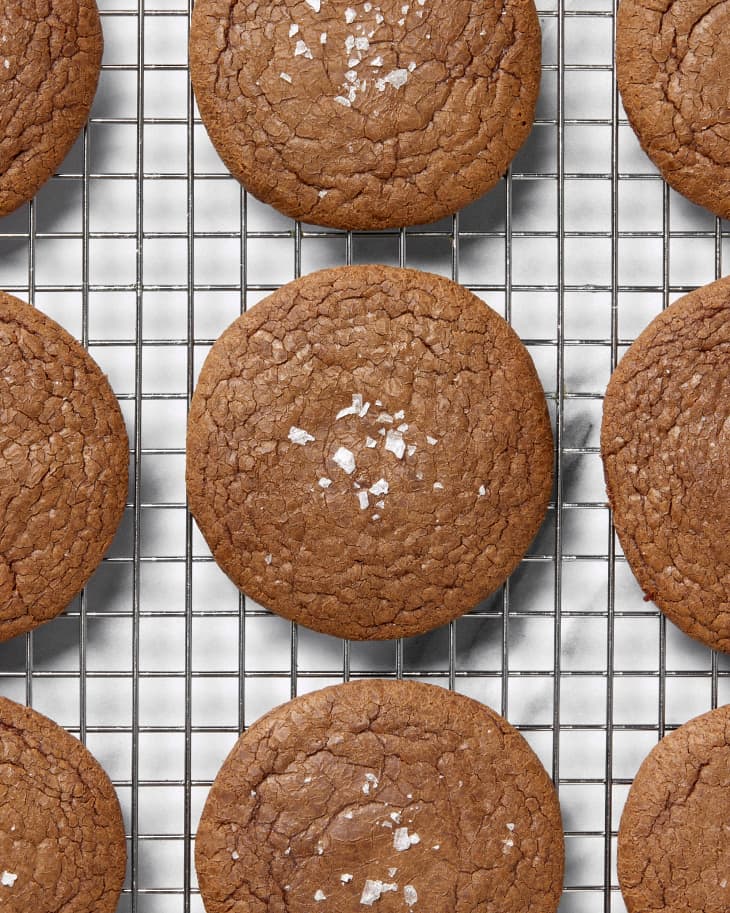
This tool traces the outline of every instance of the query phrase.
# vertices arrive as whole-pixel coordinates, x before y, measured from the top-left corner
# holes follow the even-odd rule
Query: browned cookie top
[[[730,279],[724,279],[703,287],[677,301],[651,323],[626,353],[610,381],[605,400],[601,443],[608,491],[621,544],[636,577],[647,595],[685,632],[715,648],[730,652]]]
[[[671,186],[691,200],[726,218],[730,215],[730,7],[714,0],[620,0],[617,22],[617,77],[624,107],[643,148]]]
[[[531,129],[540,77],[541,35],[533,0],[284,0],[275,3],[256,0],[196,0],[190,42],[191,74],[200,111],[212,140],[229,169],[256,196],[294,218],[341,228],[377,228],[434,221],[474,200],[496,184]]]
[[[83,586],[109,546],[122,516],[127,493],[128,445],[124,423],[115,396],[97,364],[69,334],[48,317],[10,295],[0,292],[0,641],[26,631],[59,614]]]
[[[621,820],[618,842],[618,871],[620,884],[629,913],[726,913],[730,907],[730,707],[726,706],[695,718],[659,742],[643,763],[634,781]]]
[[[126,868],[125,832],[118,800],[108,777],[86,748],[76,739],[43,715],[0,697],[0,909],[5,913],[111,913],[116,910]]]
[[[0,216],[5,215],[33,197],[42,184],[53,174],[70,149],[87,118],[97,86],[103,43],[100,20],[94,0],[4,0],[0,5]]]
[[[220,770],[204,808],[196,840],[196,868],[207,913],[286,913],[361,913],[371,908],[379,913],[478,913],[554,913],[560,899],[563,869],[563,841],[560,812],[552,782],[523,737],[492,710],[468,698],[433,686],[409,682],[370,680],[327,688],[283,705],[262,718],[240,738]]]
[[[506,322],[471,293],[444,278],[421,272],[375,266],[342,268],[315,273],[282,288],[232,324],[215,344],[203,367],[189,418],[187,479],[190,507],[218,562],[238,586],[265,606],[319,631],[354,638],[389,638],[422,632],[459,616],[500,585],[519,562],[542,521],[551,491],[552,438],[544,395],[528,353]]]

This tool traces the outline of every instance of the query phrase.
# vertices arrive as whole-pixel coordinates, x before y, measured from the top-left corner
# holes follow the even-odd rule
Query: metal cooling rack
[[[610,528],[598,446],[602,394],[617,358],[648,321],[680,293],[721,275],[729,228],[668,190],[639,148],[620,107],[613,73],[614,0],[541,0],[545,68],[536,126],[505,180],[483,199],[453,218],[424,229],[363,234],[326,231],[290,222],[241,192],[213,152],[194,107],[186,66],[189,0],[101,0],[106,47],[100,87],[89,125],[60,171],[31,204],[0,222],[0,287],[34,302],[80,338],[108,374],[124,410],[130,437],[131,483],[125,520],[108,556],[79,599],[57,620],[0,647],[0,692],[44,711],[83,739],[110,773],[121,796],[128,831],[130,865],[120,912],[151,913],[202,912],[192,860],[192,839],[208,786],[240,729],[289,696],[355,676],[408,676],[454,688],[496,707],[523,731],[559,785],[567,838],[567,872],[561,913],[624,911],[615,877],[615,834],[626,791],[641,760],[667,729],[729,699],[728,661],[685,638],[642,598]],[[294,627],[243,598],[217,569],[184,507],[184,419],[199,365],[214,339],[238,313],[287,280],[320,267],[370,260],[430,269],[460,280],[508,318],[531,350],[549,399],[556,437],[556,487],[549,515],[528,556],[503,590],[448,627],[402,643],[346,643]]]

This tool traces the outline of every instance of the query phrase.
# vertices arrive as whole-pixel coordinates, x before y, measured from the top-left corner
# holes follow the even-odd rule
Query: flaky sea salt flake
[[[389,490],[389,483],[383,478],[381,478],[370,487],[369,491],[374,495],[388,494]]]
[[[385,449],[393,453],[398,459],[402,459],[405,452],[405,443],[403,439],[402,433],[396,430],[389,429],[386,436]]]
[[[398,885],[394,883],[385,883],[379,880],[366,879],[360,899],[360,905],[372,906],[376,901],[380,899],[381,895],[388,892],[394,892],[398,890]]]
[[[288,434],[288,438],[292,443],[304,446],[309,442],[315,441],[315,437],[307,432],[306,430],[299,428],[295,426],[291,426]]]
[[[344,447],[339,447],[332,458],[335,463],[348,474],[354,472],[356,465],[354,454],[351,451]]]

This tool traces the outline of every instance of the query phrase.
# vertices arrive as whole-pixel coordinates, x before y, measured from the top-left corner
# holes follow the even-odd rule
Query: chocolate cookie
[[[42,714],[0,697],[0,908],[5,913],[60,911],[64,913],[113,913],[116,909],[125,874],[126,862],[125,834],[119,803],[109,778],[85,747],[77,740]]]
[[[55,171],[71,148],[79,132],[87,120],[98,82],[103,45],[100,17],[94,0],[3,0],[0,10],[0,216],[7,214],[29,200]]]
[[[730,721],[730,707],[726,706],[695,718],[659,742],[644,761],[634,781],[622,816],[618,838],[618,872],[620,884],[629,913],[726,913],[730,906]]]
[[[193,14],[190,41],[191,76],[201,116],[224,163],[252,194],[291,217],[338,228],[369,229],[434,221],[475,200],[496,184],[531,130],[540,80],[541,32],[533,0],[281,0],[277,3],[243,0],[197,0]]]
[[[469,698],[429,685],[399,681],[365,680],[316,691],[273,710],[252,726],[237,742],[216,778],[204,808],[196,840],[196,868],[207,913],[302,913],[315,910],[353,913],[373,906],[381,913],[424,910],[442,913],[554,913],[561,895],[564,853],[560,810],[552,782],[523,737],[495,712]]]
[[[657,317],[630,347],[612,377],[605,396],[601,444],[608,493],[622,547],[641,588],[684,632],[716,649],[730,652],[730,399],[730,279],[723,279],[686,295]]]
[[[53,320],[19,300],[0,291],[0,641],[29,630],[59,614],[83,586],[100,561],[111,542],[122,515],[127,495],[128,441],[119,405],[101,369],[81,346]]]
[[[699,0],[622,0],[618,7],[616,60],[618,82],[625,110],[643,148],[673,188],[694,202],[725,218],[730,217],[730,165],[728,92],[730,75],[730,12],[725,4]]]
[[[545,398],[529,354],[506,322],[474,295],[440,276],[372,265],[321,271],[285,286],[235,321],[214,345],[204,365],[192,402],[188,431],[187,483],[190,507],[218,563],[244,592],[282,615],[328,634],[359,639],[409,636],[443,624],[470,609],[502,583],[520,561],[544,517],[551,490],[553,449]]]

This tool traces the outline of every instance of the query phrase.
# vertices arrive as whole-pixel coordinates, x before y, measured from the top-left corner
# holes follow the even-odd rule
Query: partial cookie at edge
[[[541,32],[533,0],[419,0],[405,5],[399,0],[364,3],[341,0],[243,4],[230,0],[198,0],[194,8],[190,41],[191,76],[201,114],[214,145],[231,172],[255,196],[293,218],[338,228],[371,229],[435,221],[474,201],[497,183],[531,130],[540,81]]]
[[[489,908],[508,913],[554,913],[560,899],[563,869],[563,840],[559,806],[552,782],[522,736],[492,710],[466,697],[436,687],[412,682],[369,680],[330,687],[299,698],[268,713],[243,734],[220,769],[206,803],[196,839],[196,869],[207,913],[226,913],[243,908],[254,913],[332,909],[342,913],[355,913],[374,904],[381,913],[436,909],[441,913],[470,913]]]
[[[29,0],[4,0],[0,15],[0,205],[0,217],[13,211],[33,197],[41,186],[52,176],[71,148],[88,117],[98,83],[103,47],[101,23],[95,0],[50,0],[45,4],[34,3]],[[41,9],[46,12],[39,19],[36,11]]]
[[[75,738],[40,713],[0,697],[0,849],[0,906],[5,913],[22,913],[63,909],[64,913],[115,913],[123,883],[126,866],[125,832],[118,800],[107,775],[85,747]]]
[[[654,319],[628,350],[612,376],[605,396],[601,443],[608,494],[614,513],[614,524],[629,564],[643,590],[681,630],[714,648],[730,652],[730,468],[728,432],[730,413],[730,279],[722,279],[683,297]]]
[[[125,426],[116,398],[101,370],[80,344],[55,322],[26,303],[0,291],[0,351],[2,355],[2,382],[0,386],[0,641],[21,634],[58,615],[78,593],[101,560],[115,534],[126,504],[129,450]]]

